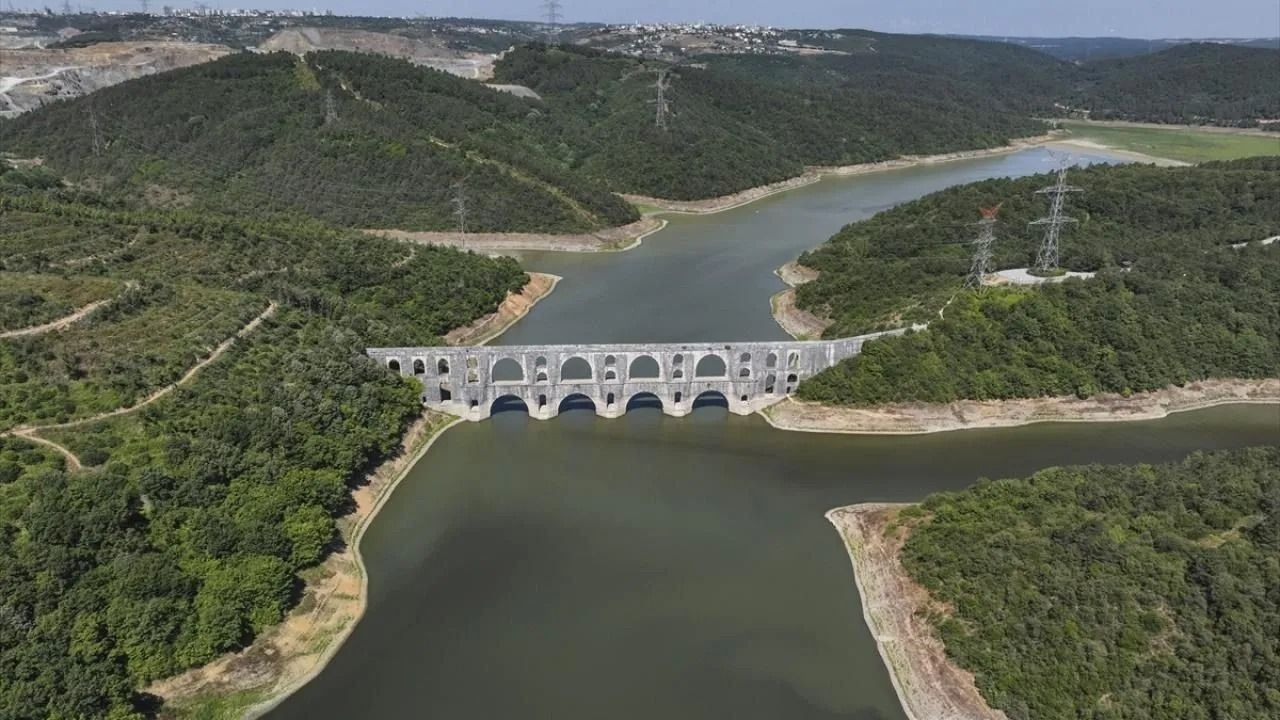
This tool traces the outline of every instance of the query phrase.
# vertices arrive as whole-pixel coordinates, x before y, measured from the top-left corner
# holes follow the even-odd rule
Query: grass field
[[[1250,134],[1177,128],[1173,129],[1161,129],[1142,127],[1119,127],[1067,122],[1062,126],[1070,132],[1070,138],[1095,142],[1112,148],[1190,163],[1196,163],[1215,160],[1227,160],[1260,155],[1280,155],[1280,133],[1273,137]]]

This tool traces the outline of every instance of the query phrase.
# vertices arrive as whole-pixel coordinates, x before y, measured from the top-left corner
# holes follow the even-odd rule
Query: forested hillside
[[[368,469],[394,449],[409,421],[419,413],[418,388],[363,357],[367,344],[433,343],[448,330],[492,311],[527,278],[513,261],[338,232],[313,222],[272,223],[183,211],[132,211],[57,192],[13,193],[0,196],[0,271],[20,282],[30,307],[65,307],[105,296],[116,300],[63,332],[0,340],[0,430],[20,421],[41,424],[86,416],[160,388],[272,302],[279,309],[186,384],[141,411],[41,435],[70,446],[86,469],[73,470],[52,450],[17,437],[0,437],[0,718],[127,718],[155,708],[139,687],[244,645],[298,601],[299,571],[316,564],[335,543],[335,518],[349,511],[349,491]]]
[[[1014,720],[1064,720],[1082,718],[1148,718],[1152,720],[1209,720],[1213,718],[1274,718],[1280,713],[1280,447],[1194,455],[1174,465],[1055,467],[1025,478],[983,482],[965,491],[936,495],[899,516],[910,532],[902,554],[903,566],[945,609],[932,616],[951,658],[973,673],[982,696]]]
[[[997,146],[1047,129],[1035,118],[1085,110],[1100,118],[1245,124],[1280,115],[1280,88],[1268,82],[1280,51],[1192,44],[1148,56],[1076,66],[1015,45],[952,38],[851,32],[824,42],[841,53],[809,56],[709,55],[673,65],[572,46],[523,45],[504,55],[495,68],[497,82],[532,87],[543,99],[522,98],[400,60],[355,53],[235,55],[211,63],[127,82],[70,102],[58,103],[0,124],[0,144],[7,152],[40,157],[73,180],[162,206],[257,214],[300,213],[349,227],[449,230],[458,228],[457,196],[465,196],[467,230],[581,232],[633,221],[636,212],[611,193],[631,193],[683,200],[718,196],[797,176],[809,165],[844,165]],[[668,73],[666,128],[657,126],[656,85],[660,70]]]
[[[1043,133],[1043,124],[993,105],[964,90],[929,92],[948,83],[935,77],[931,86],[912,73],[886,70],[885,75],[865,82],[791,82],[791,72],[805,77],[822,70],[804,62],[777,58],[759,60],[781,66],[761,73],[750,59],[706,58],[706,63],[676,66],[571,47],[529,45],[506,54],[496,67],[497,81],[530,86],[543,96],[549,109],[549,143],[560,146],[568,163],[612,190],[677,199],[693,199],[725,194],[800,174],[804,165],[838,165],[883,160],[906,154],[929,154],[1002,145],[1012,138]],[[666,131],[656,127],[655,87],[659,69],[670,69],[668,93],[671,111]]]
[[[1006,43],[926,35],[898,35],[859,30],[806,32],[801,41],[846,53],[805,58],[744,58],[747,62],[781,68],[791,77],[819,83],[904,91],[958,102],[963,107],[985,107],[988,102],[1042,116],[1059,116],[1068,111],[1084,112],[1093,118],[1152,122],[1256,126],[1259,120],[1280,118],[1280,84],[1274,80],[1280,69],[1280,49],[1219,43],[1181,43],[1152,54],[1090,62],[1064,62],[1039,51]]]
[[[1099,272],[1097,278],[1034,288],[988,288],[981,294],[960,291],[968,267],[976,208],[1003,203],[996,247],[996,267],[1025,267],[1031,262],[1040,236],[1025,224],[1043,210],[1044,198],[1032,192],[1048,182],[1047,176],[987,181],[948,189],[846,227],[824,247],[802,257],[801,263],[822,271],[817,280],[798,289],[800,306],[835,317],[828,335],[839,336],[916,321],[929,322],[929,330],[871,344],[864,353],[801,384],[800,397],[834,403],[945,402],[961,398],[988,399],[1143,391],[1210,377],[1274,377],[1280,375],[1280,244],[1231,247],[1280,233],[1280,160],[1273,158],[1208,164],[1191,168],[1097,167],[1073,172],[1070,181],[1086,191],[1072,196],[1069,213],[1081,220],[1063,233],[1062,250],[1066,267]]]
[[[299,58],[283,53],[263,55],[239,54],[201,65],[131,81],[0,124],[0,148],[22,155],[43,157],[51,168],[83,183],[147,200],[153,205],[204,209],[241,214],[300,213],[345,226],[436,230],[457,228],[455,184],[461,182],[467,203],[467,230],[577,232],[630,222],[637,217],[634,210],[615,197],[578,180],[543,152],[528,118],[539,114],[537,103],[403,61],[371,55],[331,52]]]
[[[1072,107],[1090,110],[1091,119],[1139,120],[1148,122],[1210,124],[1253,126],[1258,119],[1280,119],[1280,51],[1262,48],[1251,48],[1215,43],[1189,43],[1150,55],[1102,61],[1083,65],[1076,80],[1076,92],[1067,103]]]

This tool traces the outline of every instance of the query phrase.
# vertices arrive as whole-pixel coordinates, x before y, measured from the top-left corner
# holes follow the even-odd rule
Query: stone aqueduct
[[[540,420],[555,417],[566,400],[590,400],[599,416],[620,417],[634,400],[659,401],[666,415],[685,416],[700,397],[722,395],[731,412],[746,415],[792,394],[799,382],[861,351],[864,343],[877,337],[905,333],[905,329],[836,340],[717,343],[372,348],[366,354],[401,375],[417,377],[423,385],[422,400],[428,406],[476,421],[488,418],[497,402],[515,397],[524,402],[531,416]]]

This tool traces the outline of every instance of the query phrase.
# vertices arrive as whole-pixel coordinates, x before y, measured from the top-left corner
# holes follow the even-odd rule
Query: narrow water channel
[[[321,675],[272,713],[271,718],[552,718],[563,720],[689,718],[902,720],[903,716],[863,619],[844,546],[822,515],[830,507],[865,501],[916,501],[932,491],[963,488],[983,476],[1019,475],[1056,463],[1166,461],[1196,450],[1275,442],[1280,414],[1275,407],[1237,405],[1140,423],[1047,425],[911,437],[837,436],[772,431],[759,417],[738,418],[719,408],[703,408],[680,420],[641,408],[615,420],[599,420],[588,408],[539,423],[518,410],[450,430],[411,472],[367,532],[362,547],[370,578],[369,609],[352,636]],[[957,182],[1047,170],[1046,153],[1028,153],[826,182],[716,216],[673,218],[671,227],[622,255],[528,254],[525,266],[562,275],[566,281],[499,343],[736,340],[784,337],[769,315],[768,298],[782,287],[771,271],[851,220]]]

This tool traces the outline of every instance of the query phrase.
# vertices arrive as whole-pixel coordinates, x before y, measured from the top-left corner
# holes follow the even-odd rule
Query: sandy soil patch
[[[465,78],[484,81],[493,78],[494,65],[498,56],[494,54],[463,51],[450,48],[447,44],[434,40],[423,40],[387,33],[341,28],[299,27],[283,29],[261,43],[260,50],[265,51],[285,51],[299,55],[320,50],[340,50],[378,54],[405,59],[416,65],[429,67]]]
[[[1081,139],[1062,139],[1048,144],[1052,147],[1067,149],[1102,151],[1108,154],[1117,156],[1137,162],[1152,164],[1163,167],[1184,167],[1192,164],[1187,162],[1154,156],[1115,147],[1091,140]]]
[[[1060,137],[1060,133],[1050,133],[1042,136],[1016,140],[1005,146],[994,148],[949,153],[927,156],[903,156],[893,160],[844,166],[832,166],[812,167],[797,177],[719,197],[692,201],[673,200],[633,194],[620,194],[623,198],[634,204],[653,207],[660,211],[691,214],[709,214],[733,209],[775,194],[806,186],[819,181],[825,176],[849,176],[1005,154],[1048,143]]]
[[[949,662],[943,644],[927,617],[926,612],[947,612],[947,608],[932,599],[927,590],[914,581],[901,565],[899,554],[909,535],[908,529],[900,526],[889,533],[889,525],[906,505],[864,504],[830,510],[826,516],[841,535],[852,563],[866,623],[875,639],[905,713],[912,720],[1006,720],[1005,714],[988,706],[976,687],[973,674]]]
[[[667,221],[657,218],[647,217],[624,226],[607,228],[590,233],[574,234],[502,233],[466,233],[433,231],[367,230],[369,233],[401,241],[432,245],[442,245],[484,253],[505,254],[528,251],[597,252],[624,251],[638,247],[644,238],[664,228]]]
[[[124,41],[97,43],[85,47],[54,49],[38,48],[0,49],[0,102],[0,115],[13,116],[41,106],[54,99],[77,97],[102,88],[138,77],[210,61],[233,52],[231,48],[219,45],[170,41]]]
[[[998,271],[983,278],[983,285],[1034,285],[1063,282],[1069,278],[1088,279],[1095,276],[1096,272],[1083,272],[1065,271],[1062,275],[1044,276],[1031,275],[1029,268],[1012,268]]]
[[[516,322],[522,318],[543,298],[550,294],[561,279],[559,276],[544,273],[528,272],[530,279],[519,293],[511,293],[500,305],[497,311],[481,318],[466,326],[454,329],[444,337],[447,344],[455,346],[466,345],[483,345],[504,332]]]
[[[796,287],[816,280],[819,275],[819,271],[799,264],[797,261],[789,261],[774,272],[785,284],[791,287]]]
[[[210,664],[152,684],[145,690],[165,699],[166,711],[161,717],[195,714],[204,703],[233,696],[244,700],[235,710],[247,717],[259,717],[314,677],[337,652],[365,611],[367,596],[367,577],[358,547],[364,531],[400,481],[441,433],[459,420],[428,410],[407,431],[397,455],[376,469],[365,484],[353,492],[355,511],[338,521],[343,549],[330,555],[319,567],[307,572],[303,599],[280,624],[265,632],[244,650],[223,656]]]
[[[1127,398],[1111,393],[1081,400],[1073,396],[996,401],[962,401],[946,404],[902,404],[868,407],[834,406],[788,399],[761,412],[771,425],[780,429],[810,432],[866,434],[917,434],[967,429],[1019,426],[1045,422],[1098,422],[1159,419],[1172,413],[1202,409],[1218,405],[1251,403],[1280,405],[1280,379],[1249,380],[1229,379],[1198,381],[1153,392],[1136,394]],[[1280,408],[1277,408],[1277,427],[1280,428]]]

